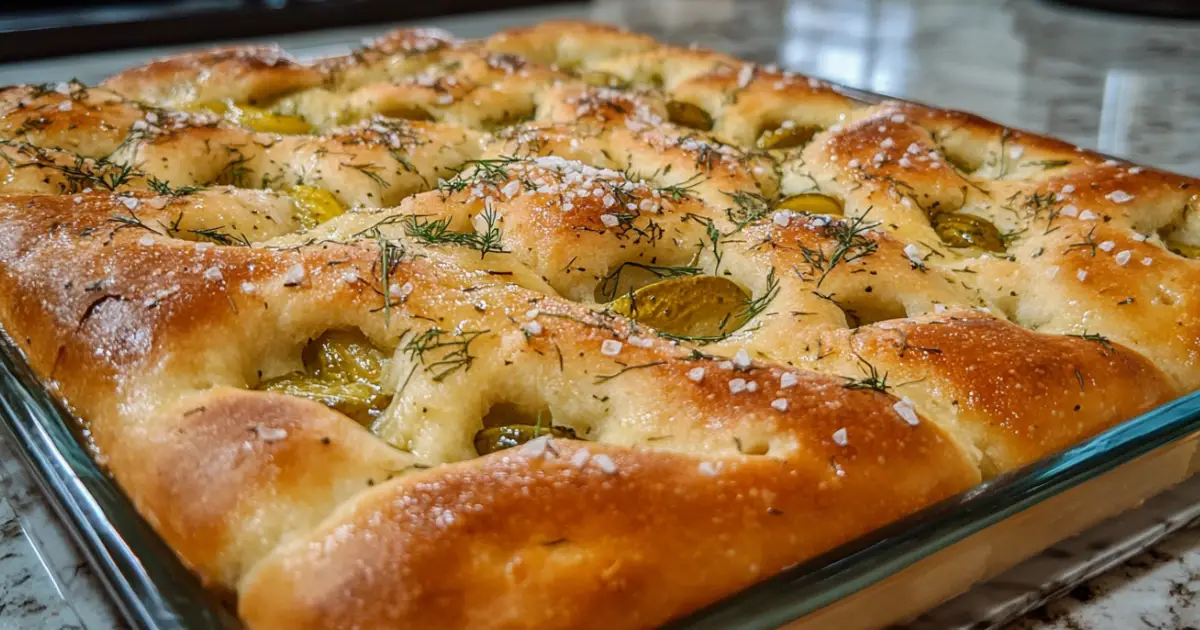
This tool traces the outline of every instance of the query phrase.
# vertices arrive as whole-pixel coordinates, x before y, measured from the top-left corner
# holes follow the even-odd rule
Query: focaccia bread
[[[92,451],[178,556],[210,587],[231,597],[248,628],[642,628],[665,623],[880,526],[1103,431],[1200,386],[1200,279],[1197,180],[1124,163],[964,114],[900,102],[863,103],[821,81],[597,24],[557,21],[467,42],[432,30],[398,30],[345,57],[302,63],[273,47],[231,47],[159,59],[90,87],[73,82],[0,90],[0,325],[43,380],[81,420]]]

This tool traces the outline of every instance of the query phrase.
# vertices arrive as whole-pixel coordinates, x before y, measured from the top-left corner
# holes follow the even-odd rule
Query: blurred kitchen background
[[[1189,174],[1200,176],[1200,71],[1200,23],[1177,16],[1200,15],[1200,2],[1189,0],[1072,0],[1069,4],[1122,5],[1175,18],[1139,16],[1079,8],[1045,0],[599,0],[585,4],[539,0],[446,0],[425,3],[385,0],[187,0],[168,2],[69,2],[50,0],[0,12],[0,84],[76,79],[90,83],[147,57],[211,41],[276,40],[302,58],[339,53],[392,25],[408,22],[445,27],[461,37],[480,36],[504,27],[558,17],[583,17],[616,22],[678,44],[693,42],[862,89],[975,112],[1006,124],[1050,133],[1086,147]],[[95,55],[94,51],[132,45],[142,48]]]

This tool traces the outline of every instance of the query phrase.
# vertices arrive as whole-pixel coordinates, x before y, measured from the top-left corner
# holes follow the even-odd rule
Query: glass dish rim
[[[787,569],[664,626],[673,629],[773,628],[791,622],[886,578],[909,565],[1036,504],[1153,451],[1200,431],[1200,390],[1157,407],[1063,451],[990,480]],[[75,428],[79,422],[34,374],[18,346],[0,326],[0,434],[7,439],[95,571],[127,622],[138,628],[155,629],[160,627],[237,630],[244,628],[217,594],[206,588],[137,512],[131,501],[81,444]],[[912,101],[828,82],[835,90],[867,103]]]

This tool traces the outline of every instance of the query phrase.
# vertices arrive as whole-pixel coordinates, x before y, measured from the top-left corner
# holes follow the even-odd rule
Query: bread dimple
[[[239,613],[251,628],[413,627],[643,627],[661,624],[922,507],[1081,441],[1197,386],[1190,249],[1200,245],[1194,179],[1123,163],[967,114],[896,102],[863,104],[826,83],[704,49],[667,46],[612,26],[566,21],[519,28],[473,42],[425,29],[396,29],[346,56],[301,63],[272,47],[237,46],[177,55],[117,74],[98,89],[72,83],[0,89],[0,322],[44,381],[86,423],[92,451],[175,551],[207,584],[238,596]],[[371,383],[391,399],[366,425],[315,401],[261,390],[275,378],[311,377],[308,356],[330,335],[349,335],[379,349],[384,366]],[[713,336],[659,330],[617,314],[611,301],[652,281],[699,277],[745,294]],[[556,435],[479,457],[481,429],[493,422],[525,422]],[[973,246],[944,224],[948,217],[982,234]]]

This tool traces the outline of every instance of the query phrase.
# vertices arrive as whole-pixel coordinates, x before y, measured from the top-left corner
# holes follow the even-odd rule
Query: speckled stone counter
[[[977,113],[1009,125],[1049,133],[1080,145],[1187,174],[1200,176],[1200,23],[1175,23],[1084,12],[1031,0],[602,0],[593,4],[425,21],[468,37],[554,17],[588,17],[620,23],[669,41],[700,44],[860,88]],[[0,448],[0,535],[0,629],[122,628],[95,577],[15,461]],[[1179,629],[1200,627],[1200,529],[1187,528],[1010,624],[1011,630]],[[996,601],[1026,609],[1062,589],[1045,582],[1071,575],[1069,565],[1079,555],[1096,553],[1130,531],[1149,536],[1163,526],[1161,514],[1151,509],[1124,516],[1104,528],[1058,546],[1022,567],[915,621],[913,628],[975,627]],[[0,84],[65,80],[74,76],[88,83],[168,49],[156,49],[0,66]],[[275,38],[299,56],[342,53],[357,41],[392,25]],[[1173,513],[1200,500],[1200,482],[1179,488],[1156,509]]]

